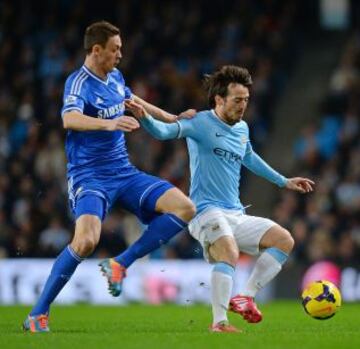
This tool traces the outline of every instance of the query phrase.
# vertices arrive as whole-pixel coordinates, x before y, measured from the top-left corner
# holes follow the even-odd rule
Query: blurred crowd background
[[[253,145],[260,154],[271,136],[275,107],[297,66],[297,57],[302,55],[302,44],[316,27],[316,2],[291,0],[287,1],[256,0],[226,1],[220,6],[204,1],[107,1],[103,5],[80,0],[33,1],[3,1],[0,7],[0,257],[55,257],[71,239],[74,225],[68,209],[66,171],[66,162],[63,143],[65,135],[60,114],[64,81],[69,74],[82,65],[84,58],[82,43],[84,29],[94,20],[107,19],[120,27],[123,44],[123,56],[120,66],[128,85],[134,93],[154,104],[174,113],[190,108],[203,109],[207,107],[202,85],[202,76],[225,64],[234,64],[247,67],[253,76],[254,84],[246,119],[250,126]],[[319,115],[314,115],[314,122],[304,125],[293,144],[293,155],[297,162],[293,172],[306,174],[317,182],[315,194],[303,196],[280,190],[268,215],[291,231],[297,241],[292,261],[307,263],[327,259],[346,264],[358,262],[360,241],[360,33],[353,23],[329,81],[328,88],[319,104]],[[142,170],[167,179],[187,193],[189,177],[187,152],[184,140],[159,142],[140,130],[126,136],[132,162]],[[144,227],[130,214],[115,206],[104,223],[101,240],[93,257],[102,257],[117,254],[136,239]],[[202,258],[201,247],[184,232],[153,254],[150,258]],[[246,196],[246,176],[242,182]]]
[[[328,89],[319,106],[320,118],[315,122],[304,125],[294,145],[294,155],[297,162],[294,172],[302,172],[316,181],[316,189],[314,194],[302,197],[289,192],[282,192],[273,212],[273,216],[276,221],[289,228],[295,238],[296,246],[294,255],[295,259],[313,262],[324,260],[334,260],[339,266],[354,265],[359,265],[360,259],[360,96],[360,34],[358,30],[350,35],[348,39],[344,44],[344,49],[329,79]]]

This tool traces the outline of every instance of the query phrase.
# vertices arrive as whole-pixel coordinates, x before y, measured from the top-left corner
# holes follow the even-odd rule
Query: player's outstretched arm
[[[133,101],[145,108],[146,112],[151,115],[156,119],[167,123],[173,123],[180,119],[187,118],[192,118],[196,114],[196,110],[194,109],[189,109],[183,112],[178,115],[170,114],[172,113],[167,112],[160,108],[155,106],[139,97],[135,95],[133,95]]]
[[[166,111],[160,108],[155,106],[139,97],[133,94],[133,101],[145,108],[146,112],[151,115],[155,118],[164,122],[171,123],[175,122],[177,118],[177,116]]]
[[[260,176],[277,185],[280,187],[285,187],[287,183],[288,179],[279,173],[268,164],[255,152],[251,149],[244,157],[243,162],[244,166],[257,175]]]
[[[100,119],[87,116],[79,112],[74,110],[68,112],[63,115],[63,124],[64,128],[77,131],[93,131],[97,130],[110,131],[120,130],[126,132],[130,132],[139,128],[140,127],[139,123],[135,118],[128,116],[122,116],[118,118],[112,119]]]
[[[299,177],[290,178],[286,178],[280,174],[276,171],[270,166],[255,152],[252,149],[244,158],[243,162],[246,167],[253,172],[258,175],[278,185],[278,186],[288,188],[286,189],[297,191],[301,193],[305,193],[312,192],[315,184],[313,181],[307,178]]]
[[[140,120],[141,124],[147,132],[148,132],[154,137],[160,140],[175,139],[178,135],[179,131],[179,127],[178,123],[167,123],[157,120],[150,116],[142,105],[137,103],[133,100],[126,100],[125,104],[126,108],[132,112],[136,118]]]

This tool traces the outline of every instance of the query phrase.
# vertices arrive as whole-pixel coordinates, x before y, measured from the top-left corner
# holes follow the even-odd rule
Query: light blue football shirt
[[[183,119],[174,124],[166,124],[156,120],[149,116],[142,120],[142,125],[155,137],[160,139],[181,138],[186,138],[190,162],[191,183],[190,188],[190,197],[196,205],[198,214],[204,210],[212,206],[228,209],[244,210],[240,198],[240,181],[242,164],[253,172],[280,186],[284,186],[287,179],[273,169],[253,151],[249,137],[249,129],[247,123],[243,121],[231,126],[222,121],[212,109],[197,113],[192,119]]]

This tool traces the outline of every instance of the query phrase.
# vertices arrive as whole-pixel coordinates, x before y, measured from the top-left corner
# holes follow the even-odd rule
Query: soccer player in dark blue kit
[[[117,297],[121,292],[121,285],[127,269],[135,260],[144,256],[166,242],[183,229],[195,214],[195,208],[191,200],[179,190],[165,180],[143,173],[130,163],[125,143],[124,132],[131,132],[139,127],[138,121],[134,118],[124,115],[124,99],[132,99],[143,106],[147,111],[160,120],[168,122],[175,121],[176,117],[136,97],[125,84],[122,74],[116,67],[121,57],[121,42],[119,29],[108,22],[102,21],[90,25],[86,30],[84,38],[84,47],[86,51],[86,58],[83,66],[68,77],[65,84],[62,114],[64,128],[67,129],[66,147],[70,205],[76,220],[74,237],[70,244],[63,250],[57,258],[38,301],[24,322],[23,326],[24,330],[35,332],[49,332],[48,321],[50,305],[68,281],[81,261],[93,252],[100,238],[101,223],[114,202],[119,202],[122,207],[135,214],[148,228],[139,239],[123,253],[114,258],[104,260],[99,264],[108,281],[110,293]]]

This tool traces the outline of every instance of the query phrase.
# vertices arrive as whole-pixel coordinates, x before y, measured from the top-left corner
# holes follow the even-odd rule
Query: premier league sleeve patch
[[[78,97],[74,95],[68,95],[65,99],[64,103],[65,105],[69,105],[76,104],[77,99]]]
[[[84,101],[82,97],[76,95],[70,94],[64,96],[64,103],[62,108],[61,115],[64,116],[64,113],[67,112],[74,110],[78,111],[81,113],[83,113],[84,107]]]

